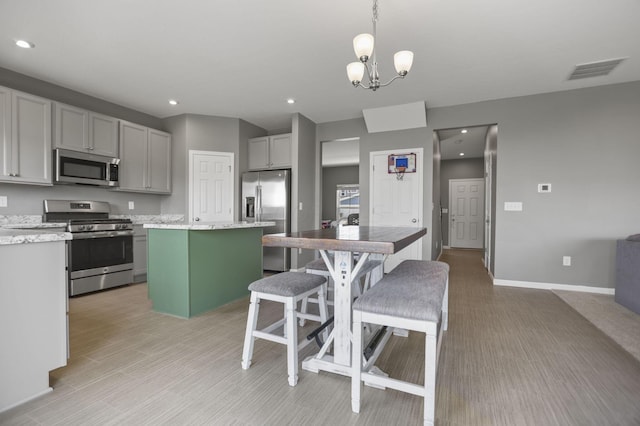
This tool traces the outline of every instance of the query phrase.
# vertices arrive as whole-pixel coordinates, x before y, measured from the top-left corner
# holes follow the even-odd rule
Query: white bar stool
[[[304,339],[302,342],[298,342],[297,331],[297,317],[324,323],[327,319],[327,309],[325,297],[326,289],[326,279],[320,276],[298,272],[285,272],[258,280],[249,285],[251,296],[246,329],[242,359],[242,369],[250,368],[255,338],[259,338],[287,345],[287,361],[288,381],[290,386],[296,386],[298,379],[298,352],[312,341]],[[262,299],[283,303],[285,307],[283,318],[261,330],[256,330],[260,303]],[[296,311],[298,301],[305,299],[316,292],[319,308],[319,315],[300,313]],[[272,333],[276,329],[283,325],[284,336]]]

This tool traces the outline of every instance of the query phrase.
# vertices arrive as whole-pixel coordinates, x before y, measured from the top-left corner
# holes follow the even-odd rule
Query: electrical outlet
[[[563,266],[571,266],[571,256],[563,256]]]
[[[8,203],[8,199],[7,196],[0,196],[0,207],[7,207]]]
[[[301,202],[299,202],[299,211],[302,211],[303,209],[303,203]]]
[[[134,201],[129,201],[128,204],[128,209],[130,210],[134,210]]]

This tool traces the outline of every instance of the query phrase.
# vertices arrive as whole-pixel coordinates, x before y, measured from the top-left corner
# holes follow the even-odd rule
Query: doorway
[[[321,151],[320,176],[319,183],[321,184],[319,190],[320,219],[323,227],[337,226],[338,222],[346,222],[349,214],[359,214],[359,198],[355,197],[342,198],[337,195],[341,189],[350,193],[352,189],[359,187],[359,138],[346,138],[320,142]],[[349,202],[349,208],[358,210],[350,212],[340,208],[341,201]],[[353,205],[353,201],[358,201],[358,205]]]
[[[481,233],[477,228],[478,235],[482,235],[482,244],[474,244],[484,250],[484,264],[491,274],[494,268],[495,238],[495,227],[493,223],[496,207],[495,194],[497,155],[497,141],[498,127],[497,124],[461,127],[434,130],[434,138],[440,158],[439,163],[439,176],[434,181],[438,188],[434,188],[434,192],[439,194],[440,209],[439,222],[443,249],[458,246],[463,247],[469,244],[454,241],[452,234],[449,185],[450,180],[461,179],[480,179],[483,185],[483,198],[482,219],[480,223],[473,226],[483,228]]]

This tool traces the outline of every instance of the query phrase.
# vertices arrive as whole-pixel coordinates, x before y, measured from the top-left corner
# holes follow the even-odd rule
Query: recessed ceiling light
[[[468,132],[467,129],[463,129],[462,128],[461,133],[466,134]]]
[[[291,98],[289,98],[288,100],[287,98],[287,103],[289,104],[293,104],[295,103],[295,99]]]
[[[465,154],[461,152],[460,154],[459,152],[459,156],[464,156]]]
[[[19,47],[27,49],[34,48],[35,46],[34,44],[29,42],[25,40],[17,40],[16,39],[15,44]]]
[[[177,105],[180,103],[176,100],[171,99],[170,101],[169,99],[169,104],[173,106]]]

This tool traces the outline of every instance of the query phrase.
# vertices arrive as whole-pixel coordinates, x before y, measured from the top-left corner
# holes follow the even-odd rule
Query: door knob
[[[200,218],[199,217],[195,217],[194,220],[196,221],[200,221]]]
[[[412,220],[412,223],[416,223],[417,221],[416,217],[415,219],[414,217]]]

